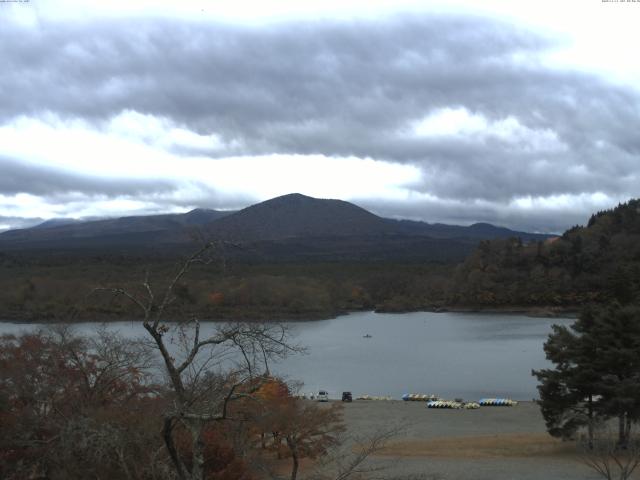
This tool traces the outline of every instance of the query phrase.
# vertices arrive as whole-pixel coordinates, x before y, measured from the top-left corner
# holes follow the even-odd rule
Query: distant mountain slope
[[[54,218],[45,221],[34,226],[29,228],[34,229],[39,229],[52,228],[80,223],[84,220],[69,218]]]
[[[299,194],[288,194],[251,206],[209,225],[207,232],[213,237],[245,241],[261,241],[311,237],[381,235],[396,235],[425,236],[442,239],[485,239],[518,237],[525,241],[546,240],[550,235],[519,232],[485,223],[477,223],[468,227],[455,225],[435,224],[406,220],[398,220],[383,218],[351,203],[339,200],[318,199]]]
[[[640,200],[632,200],[613,209],[600,212],[592,216],[586,226],[577,226],[568,230],[560,237],[541,243],[525,245],[513,240],[495,240],[482,242],[458,269],[452,299],[453,303],[492,306],[515,305],[543,305],[576,306],[589,302],[615,299],[621,302],[640,301]]]
[[[120,252],[131,250],[139,254],[145,250],[184,251],[194,248],[194,230],[198,231],[197,238],[221,239],[242,245],[243,251],[231,251],[229,255],[255,261],[336,260],[394,260],[460,261],[470,253],[479,240],[517,236],[526,241],[549,238],[548,236],[517,232],[487,224],[478,224],[467,227],[382,218],[354,204],[339,200],[318,199],[298,194],[289,194],[259,203],[236,212],[197,209],[187,213],[130,217],[56,225],[56,221],[34,228],[6,232],[0,235],[0,250],[38,249],[70,252],[76,250],[106,251],[116,249]]]
[[[461,226],[437,223],[433,224],[423,222],[406,220],[395,220],[387,219],[394,231],[401,233],[426,235],[435,238],[462,238],[480,240],[484,239],[505,238],[519,237],[526,242],[544,240],[554,236],[553,235],[532,233],[511,230],[507,228],[495,226],[487,223],[476,223],[469,226]]]
[[[460,262],[473,251],[478,242],[465,239],[441,239],[418,235],[383,234],[385,235],[368,235],[293,237],[276,240],[254,242],[230,253],[237,259],[248,261],[252,263],[307,262],[429,262],[447,263]]]
[[[83,239],[90,240],[95,239],[105,244],[105,237],[115,236],[119,239],[119,244],[127,244],[127,235],[131,235],[136,244],[141,233],[158,232],[176,232],[190,226],[202,226],[232,213],[221,211],[201,209],[196,209],[183,214],[167,214],[143,216],[134,216],[94,221],[58,222],[54,221],[53,224],[44,223],[28,229],[12,230],[0,234],[0,246],[11,244],[21,244],[28,245],[34,243],[43,246],[46,242],[69,241]]]
[[[277,240],[295,237],[374,235],[393,232],[393,227],[384,219],[375,215],[360,207],[345,201],[318,199],[298,194],[288,194],[251,206],[209,225],[207,231],[211,236],[244,241],[256,241]]]

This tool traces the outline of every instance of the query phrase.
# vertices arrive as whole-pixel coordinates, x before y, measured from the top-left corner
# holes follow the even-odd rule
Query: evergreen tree
[[[623,446],[627,444],[632,423],[640,419],[640,308],[632,305],[624,306],[613,304],[598,311],[596,315],[592,330],[592,336],[598,339],[597,361],[597,368],[601,375],[600,392],[602,396],[600,403],[602,414],[608,417],[618,417],[618,443]]]
[[[546,369],[532,372],[539,379],[540,405],[549,433],[555,437],[572,438],[579,429],[587,426],[590,446],[593,441],[593,428],[595,423],[617,416],[619,428],[618,443],[624,447],[628,441],[631,424],[640,418],[640,308],[633,306],[621,306],[617,303],[598,309],[586,309],[571,327],[555,326],[544,347],[547,358],[556,366],[552,369]]]
[[[532,372],[540,382],[538,388],[540,395],[539,403],[549,433],[553,436],[565,439],[572,438],[580,428],[587,426],[590,446],[592,445],[594,424],[596,420],[597,393],[600,389],[599,383],[601,379],[595,363],[596,349],[593,338],[588,334],[593,318],[591,311],[585,311],[578,321],[573,324],[569,330],[567,327],[554,325],[553,330],[544,346],[546,357],[557,367]]]

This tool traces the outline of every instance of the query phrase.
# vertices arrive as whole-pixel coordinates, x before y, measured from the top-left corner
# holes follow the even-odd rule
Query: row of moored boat
[[[465,402],[459,399],[453,400],[445,400],[435,395],[419,394],[404,394],[401,400],[408,401],[419,401],[426,402],[428,408],[461,409],[477,409],[483,406],[515,406],[519,402],[506,398],[485,398],[481,399],[477,402]]]

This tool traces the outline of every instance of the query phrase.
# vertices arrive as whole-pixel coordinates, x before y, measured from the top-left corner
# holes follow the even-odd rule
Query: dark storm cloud
[[[40,165],[30,164],[0,156],[0,195],[13,196],[21,193],[40,196],[61,198],[65,195],[73,194],[100,195],[108,197],[112,197],[157,194],[170,192],[177,189],[176,185],[164,180],[148,179],[137,180],[124,178],[110,178],[82,175]]]
[[[542,67],[537,55],[558,45],[559,39],[550,39],[503,24],[476,17],[399,17],[393,20],[283,24],[267,27],[234,27],[197,22],[129,19],[87,23],[49,24],[27,28],[9,25],[0,31],[0,63],[5,66],[0,81],[0,91],[10,92],[0,104],[0,122],[20,115],[37,116],[48,111],[67,118],[82,117],[98,126],[126,109],[166,117],[201,134],[217,134],[230,148],[206,152],[213,157],[231,154],[318,153],[330,156],[358,156],[417,165],[423,172],[423,182],[414,189],[446,200],[466,202],[468,211],[483,216],[473,199],[496,205],[486,216],[510,215],[504,210],[513,198],[601,192],[616,198],[637,195],[640,172],[640,97],[633,91],[614,86],[595,76]],[[489,133],[479,137],[422,137],[412,134],[410,125],[440,108],[461,109],[486,119],[489,125],[516,118],[519,132],[503,135]]]
[[[460,103],[459,92],[480,81],[474,88],[484,97],[488,88],[505,91],[483,75],[496,67],[510,69],[503,61],[516,52],[535,52],[545,44],[539,38],[514,31],[495,33],[496,25],[471,19],[429,18],[422,20],[398,20],[385,23],[352,23],[288,25],[259,29],[142,20],[61,25],[44,25],[39,29],[6,28],[0,34],[4,47],[0,59],[7,68],[1,80],[2,90],[14,93],[0,107],[2,115],[35,114],[46,110],[97,120],[107,118],[126,109],[171,117],[203,133],[223,132],[229,140],[240,136],[252,151],[269,151],[276,147],[299,152],[321,152],[318,143],[335,132],[332,122],[370,139],[372,127],[392,131],[406,120],[422,115],[431,107]],[[327,147],[337,153],[360,153],[363,144],[333,140]],[[501,83],[513,82],[509,74]],[[477,72],[465,72],[471,64]],[[475,73],[479,78],[467,78]]]

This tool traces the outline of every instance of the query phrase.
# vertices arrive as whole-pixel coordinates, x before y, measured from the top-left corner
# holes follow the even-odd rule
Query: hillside
[[[498,306],[513,305],[578,306],[586,302],[616,299],[622,303],[640,299],[640,200],[632,200],[613,209],[596,213],[589,220],[586,226],[577,226],[570,229],[557,239],[525,245],[516,240],[503,240],[483,241],[469,258],[457,269],[449,302],[458,305]]]
[[[137,255],[179,255],[195,248],[196,239],[217,239],[231,242],[240,248],[230,248],[226,254],[237,260],[257,262],[308,261],[422,261],[455,262],[463,260],[473,249],[479,240],[517,236],[527,242],[549,236],[518,232],[487,224],[476,224],[468,227],[383,218],[351,203],[339,200],[318,199],[298,194],[289,194],[250,206],[237,212],[225,212],[199,209],[183,214],[137,216],[82,222],[56,219],[29,229],[11,231],[0,234],[0,252],[32,251],[71,255],[103,254],[116,252]]]
[[[40,247],[45,248],[100,246],[107,248],[110,244],[120,246],[125,245],[138,245],[148,242],[166,241],[190,227],[200,227],[235,212],[220,211],[204,209],[196,209],[183,214],[168,214],[141,216],[132,216],[92,221],[76,221],[68,219],[57,219],[43,223],[27,229],[11,230],[0,234],[0,249],[36,248]]]
[[[503,227],[496,226],[486,223],[476,223],[469,226],[464,226],[436,223],[432,224],[423,222],[406,220],[391,220],[387,220],[394,231],[400,233],[418,235],[425,235],[435,238],[461,238],[477,240],[504,238],[519,238],[525,242],[544,240],[553,237],[553,235],[516,231]]]
[[[213,237],[245,241],[265,241],[296,237],[374,235],[393,232],[393,228],[383,219],[354,204],[340,200],[318,199],[298,194],[288,194],[246,208],[234,214],[209,225],[207,232]]]
[[[235,213],[197,210],[185,214],[132,217],[62,225],[57,222],[37,228],[6,232],[0,236],[0,314],[5,319],[29,320],[86,319],[122,319],[137,315],[135,308],[125,302],[116,302],[110,297],[86,297],[92,288],[99,285],[127,286],[135,291],[148,273],[153,286],[162,286],[171,275],[183,254],[192,253],[197,246],[196,238],[220,238],[228,241],[225,247],[226,269],[217,264],[199,266],[178,289],[179,298],[171,308],[191,311],[203,318],[222,319],[245,319],[328,318],[341,312],[362,309],[400,311],[438,308],[447,304],[455,265],[471,254],[482,239],[517,236],[528,241],[549,236],[527,234],[480,223],[469,227],[385,219],[348,202],[318,199],[293,194],[266,201]]]

